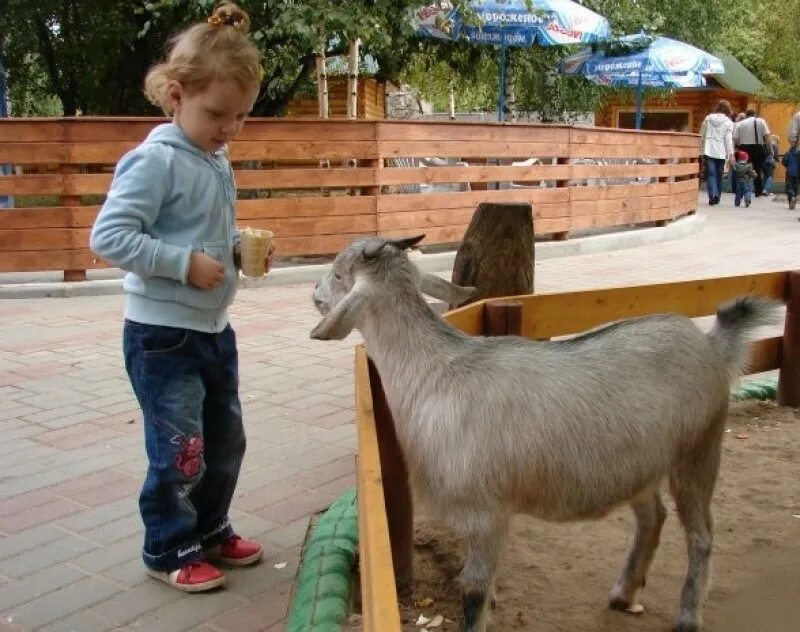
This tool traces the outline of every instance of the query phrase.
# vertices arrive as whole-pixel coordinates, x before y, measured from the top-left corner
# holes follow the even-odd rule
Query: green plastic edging
[[[339,632],[346,620],[350,607],[351,579],[356,562],[358,543],[358,527],[356,490],[354,486],[337,499],[320,518],[307,543],[298,573],[295,592],[286,628],[287,632]]]
[[[738,388],[732,391],[732,397],[737,400],[745,400],[749,399],[764,400],[772,400],[777,399],[777,390],[778,382],[777,378],[771,377],[770,378],[756,379],[743,382]]]
[[[348,616],[351,596],[351,578],[356,564],[358,543],[357,490],[353,487],[338,498],[320,518],[309,539],[304,552],[297,578],[297,586],[287,622],[287,632],[340,632]],[[748,380],[732,391],[732,397],[737,400],[755,399],[760,400],[776,399],[778,379],[774,378]]]

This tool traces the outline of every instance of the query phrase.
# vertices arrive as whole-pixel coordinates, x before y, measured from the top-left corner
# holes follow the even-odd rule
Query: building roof
[[[762,82],[740,62],[731,54],[723,52],[712,53],[723,61],[725,68],[725,73],[709,75],[712,78],[721,86],[726,89],[735,91],[750,95],[754,95],[760,91],[763,87]]]

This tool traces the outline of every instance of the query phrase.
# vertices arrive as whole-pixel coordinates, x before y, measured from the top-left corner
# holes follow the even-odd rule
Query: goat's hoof
[[[700,627],[697,623],[693,622],[679,622],[674,626],[673,631],[676,632],[700,632]]]
[[[630,608],[630,603],[626,600],[619,597],[614,597],[609,600],[608,606],[610,609],[623,612],[626,611]]]

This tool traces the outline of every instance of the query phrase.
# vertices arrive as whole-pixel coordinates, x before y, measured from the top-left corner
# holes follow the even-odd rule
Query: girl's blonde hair
[[[195,94],[202,91],[215,79],[233,78],[243,90],[254,89],[260,85],[264,72],[261,64],[262,54],[248,35],[250,24],[249,15],[234,3],[226,2],[217,6],[207,21],[195,24],[171,39],[166,60],[152,67],[145,78],[144,87],[145,95],[149,101],[163,110],[168,116],[172,116],[173,111],[168,95],[168,84],[175,80],[188,94]]]

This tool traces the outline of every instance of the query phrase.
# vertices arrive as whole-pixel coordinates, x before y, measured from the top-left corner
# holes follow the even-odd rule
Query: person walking
[[[777,134],[770,134],[770,143],[767,155],[764,164],[764,179],[763,196],[772,196],[772,188],[774,172],[776,167],[780,160],[780,140]]]
[[[701,125],[700,132],[701,139],[700,152],[704,159],[705,165],[709,205],[719,204],[722,191],[723,172],[727,160],[731,165],[734,161],[733,152],[733,137],[734,125],[731,119],[732,111],[730,103],[726,100],[719,100],[714,112],[706,116]]]
[[[800,184],[800,151],[798,147],[800,144],[800,110],[793,117],[789,127],[787,135],[789,139],[790,146],[788,151],[783,155],[782,162],[786,170],[786,192],[790,210],[795,210],[798,192]]]
[[[767,157],[771,152],[770,145],[770,131],[766,122],[763,118],[756,116],[755,110],[747,109],[745,113],[745,119],[735,124],[733,135],[735,143],[738,149],[746,151],[756,172],[754,184],[754,193],[756,197],[762,196],[764,189],[764,164]]]

